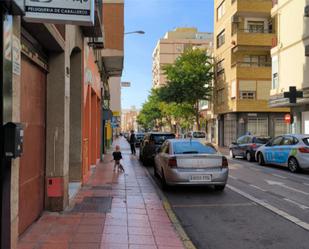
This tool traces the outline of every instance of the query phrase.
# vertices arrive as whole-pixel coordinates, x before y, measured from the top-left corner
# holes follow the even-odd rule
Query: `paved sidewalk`
[[[61,213],[46,213],[23,234],[19,242],[18,249],[183,249],[184,247],[167,215],[157,194],[155,188],[147,177],[145,170],[140,166],[136,156],[130,156],[129,146],[124,139],[121,138],[115,142],[120,145],[124,156],[124,161],[125,173],[117,173],[113,172],[113,165],[110,154],[106,156],[103,163],[98,165],[94,173],[87,184],[81,189],[75,198],[75,205],[71,210]]]

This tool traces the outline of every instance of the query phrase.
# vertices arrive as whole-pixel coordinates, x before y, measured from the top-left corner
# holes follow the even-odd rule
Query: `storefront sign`
[[[25,19],[32,22],[45,22],[67,24],[71,24],[87,26],[94,26],[94,16],[95,4],[94,0],[25,0],[25,10],[26,14]]]

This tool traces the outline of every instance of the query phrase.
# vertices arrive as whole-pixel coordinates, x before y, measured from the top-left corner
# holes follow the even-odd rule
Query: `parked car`
[[[203,143],[206,142],[206,133],[203,131],[191,131],[185,134],[185,138],[191,138],[195,140],[197,140]]]
[[[171,139],[175,138],[175,134],[174,133],[166,132],[150,132],[145,134],[144,138],[140,145],[140,152],[139,157],[141,161],[144,165],[147,164],[153,164],[154,162],[154,158],[156,153],[160,147],[164,142],[167,139]]]
[[[237,156],[240,156],[247,159],[247,161],[251,161],[255,160],[255,154],[257,149],[261,146],[267,143],[271,138],[269,137],[255,136],[249,135],[245,135],[238,138],[237,141],[232,143],[229,148],[230,152],[230,156],[234,158]]]
[[[286,135],[278,136],[273,139],[266,144],[260,147],[256,152],[256,159],[260,165],[273,164],[288,167],[291,172],[296,172],[302,169],[309,170],[309,135],[295,134],[288,134]]]
[[[136,147],[140,147],[141,142],[143,139],[145,135],[144,133],[137,133],[135,134],[136,138],[136,145],[135,143]]]
[[[168,139],[162,145],[159,152],[155,157],[155,164],[154,171],[156,176],[160,178],[163,187],[167,185],[210,185],[214,186],[216,190],[224,190],[228,177],[228,162],[226,158],[216,150],[214,146],[205,145],[198,141],[185,139]]]

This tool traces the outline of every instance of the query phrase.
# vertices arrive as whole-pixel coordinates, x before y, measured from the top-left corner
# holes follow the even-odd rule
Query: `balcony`
[[[236,46],[250,46],[265,47],[269,49],[273,46],[272,45],[273,38],[277,36],[270,30],[259,30],[241,29],[237,29],[233,35],[232,38],[232,44]]]
[[[95,3],[95,22],[94,26],[82,26],[81,28],[83,33],[85,37],[89,37],[96,38],[103,37],[103,29],[102,12],[103,14],[102,5],[102,1],[100,0],[96,0]]]
[[[239,61],[232,64],[232,74],[233,78],[240,78],[253,79],[257,78],[266,79],[271,79],[271,64],[270,62],[266,62],[260,63],[262,62],[257,63],[249,62]]]
[[[250,13],[265,13],[269,14],[270,11],[272,7],[272,2],[268,0],[232,0],[232,8],[235,8],[235,11],[241,13],[239,12]]]

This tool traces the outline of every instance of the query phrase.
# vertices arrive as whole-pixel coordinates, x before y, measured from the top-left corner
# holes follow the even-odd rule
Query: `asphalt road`
[[[206,187],[174,187],[164,192],[183,227],[195,245],[199,249],[309,249],[309,173],[294,174],[283,168],[267,166],[260,166],[256,163],[250,163],[240,159],[229,159],[230,171],[228,184],[225,190],[221,193]],[[152,167],[146,167],[154,179]],[[160,186],[159,182],[156,178],[156,183]]]

